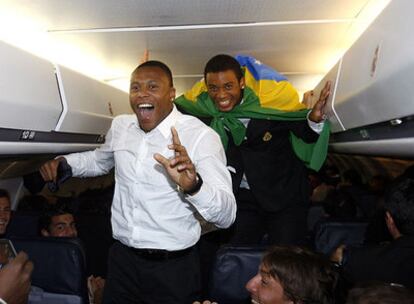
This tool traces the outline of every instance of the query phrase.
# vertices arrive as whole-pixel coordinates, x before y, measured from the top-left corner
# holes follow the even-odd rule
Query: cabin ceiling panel
[[[2,0],[1,5],[16,7],[22,13],[32,16],[39,16],[43,25],[49,30],[59,30],[120,27],[153,26],[195,24],[202,24],[244,22],[280,21],[354,18],[370,0],[278,0],[258,0],[254,1],[248,0],[156,0],[73,0],[69,1],[57,0]]]
[[[166,31],[123,33],[54,34],[61,38],[93,51],[100,55],[107,65],[119,68],[121,65],[128,73],[138,64],[145,49],[151,50],[149,58],[164,61],[172,68],[174,75],[201,74],[205,63],[209,58],[218,53],[236,54],[241,53],[253,55],[263,62],[283,72],[291,72],[322,73],[326,68],[317,64],[316,58],[320,58],[321,63],[326,61],[326,57],[333,52],[339,51],[340,37],[347,31],[347,24],[315,24],[311,26],[296,25],[292,26],[273,26],[257,28],[243,28],[176,31]],[[129,74],[118,76],[123,78]]]

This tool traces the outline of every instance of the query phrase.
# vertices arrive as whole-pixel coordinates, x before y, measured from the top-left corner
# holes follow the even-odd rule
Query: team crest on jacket
[[[270,141],[272,137],[272,135],[268,130],[264,135],[262,139],[263,139],[264,142]]]

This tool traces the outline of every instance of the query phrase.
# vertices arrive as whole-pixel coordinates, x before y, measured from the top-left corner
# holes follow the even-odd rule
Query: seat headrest
[[[210,299],[222,304],[230,304],[245,303],[249,298],[249,294],[245,288],[246,283],[257,274],[258,269],[263,255],[265,251],[264,247],[226,247],[226,246],[219,249],[216,255],[216,259],[210,276],[209,293]]]

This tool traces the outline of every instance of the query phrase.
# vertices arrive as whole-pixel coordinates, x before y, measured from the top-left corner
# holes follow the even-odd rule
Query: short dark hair
[[[73,210],[65,203],[60,202],[58,201],[57,203],[53,205],[49,205],[43,212],[39,218],[38,227],[39,232],[40,236],[43,229],[49,231],[50,226],[52,221],[52,217],[66,214],[70,214],[73,215]]]
[[[157,67],[161,69],[166,75],[170,83],[170,86],[173,87],[173,80],[172,73],[170,69],[167,65],[162,62],[154,60],[149,60],[151,61],[147,61],[141,64],[133,71],[132,75],[136,73],[140,68],[147,67]]]
[[[380,282],[373,283],[369,283],[361,286],[355,287],[349,292],[347,299],[346,304],[411,304],[414,300],[414,296],[412,292],[408,289],[404,287],[399,285],[391,284]]]
[[[385,197],[384,206],[386,210],[390,213],[399,231],[403,234],[410,235],[414,235],[414,179],[407,176],[403,176],[403,177],[390,186]]]
[[[262,262],[269,272],[271,276],[279,282],[283,288],[285,296],[291,301],[295,303],[308,304],[313,303],[326,304],[330,304],[334,303],[335,295],[335,289],[338,278],[338,276],[331,263],[323,256],[304,248],[293,246],[273,246],[265,255]]]
[[[209,73],[216,73],[225,71],[230,70],[234,72],[239,82],[243,76],[243,73],[240,65],[238,61],[233,57],[229,55],[225,54],[220,54],[211,58],[207,63],[204,69],[204,78],[206,82],[208,72]]]
[[[8,191],[4,189],[0,189],[0,197],[5,197],[9,200],[10,200],[10,196]]]

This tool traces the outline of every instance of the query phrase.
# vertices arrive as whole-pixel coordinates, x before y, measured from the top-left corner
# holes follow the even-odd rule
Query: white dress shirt
[[[219,228],[227,228],[234,222],[236,211],[236,203],[232,190],[230,174],[226,168],[226,159],[219,135],[196,118],[180,113],[174,106],[173,111],[155,128],[147,133],[140,129],[136,115],[122,115],[115,118],[107,135],[105,143],[99,148],[93,151],[72,154],[65,156],[75,176],[81,177],[94,176],[105,174],[115,166],[115,190],[112,207],[112,225],[114,238],[128,246],[138,248],[150,248],[172,250],[180,250],[192,246],[198,241],[201,231],[200,225],[194,215],[196,209],[206,221],[213,223]],[[159,153],[168,158],[173,157],[174,152],[167,147],[172,141],[171,126],[176,128],[181,142],[187,151],[203,181],[201,189],[193,196],[185,195],[177,191],[177,186],[169,177],[162,165],[153,158],[154,153]]]

